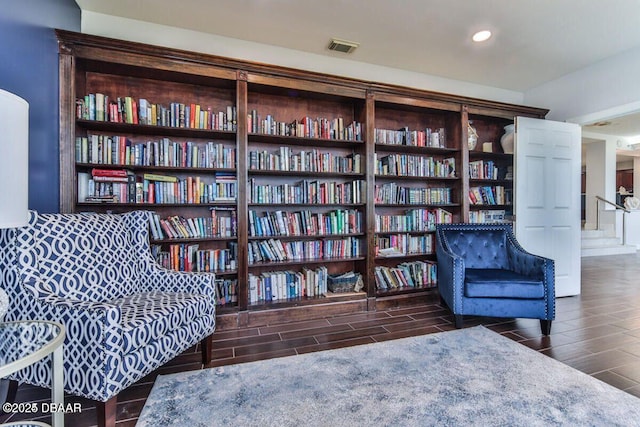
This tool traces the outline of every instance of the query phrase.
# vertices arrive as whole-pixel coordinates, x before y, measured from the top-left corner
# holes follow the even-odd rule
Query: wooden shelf
[[[462,180],[458,177],[446,177],[424,176],[416,176],[394,175],[381,175],[375,174],[375,181],[382,181],[391,180],[395,181],[399,180],[404,181],[445,181],[447,182],[458,181]]]
[[[151,242],[153,244],[169,244],[192,243],[216,241],[224,242],[229,241],[236,241],[238,237],[199,237],[197,238],[172,238],[174,239],[169,238],[156,240],[157,239],[152,239]]]
[[[321,240],[341,238],[350,237],[366,237],[365,233],[354,233],[350,234],[328,234],[306,235],[290,235],[260,236],[249,236],[248,239],[251,240],[268,240],[272,239],[283,240]]]
[[[410,294],[421,293],[426,291],[437,292],[437,287],[436,286],[432,287],[418,287],[412,288],[410,287],[398,288],[387,290],[379,290],[375,293],[377,297],[388,297],[402,295]]]
[[[231,141],[236,139],[236,131],[224,131],[218,130],[175,127],[135,124],[90,120],[76,119],[77,126],[83,129],[108,133],[108,132],[120,134],[145,135],[157,135],[179,137],[184,137],[219,140],[227,140]]]
[[[509,210],[513,208],[513,206],[511,205],[501,205],[495,204],[497,205],[483,204],[477,204],[473,205],[470,205],[470,209],[477,210],[495,210],[504,209]]]
[[[76,163],[76,168],[84,170],[99,169],[123,169],[132,171],[149,172],[158,172],[162,173],[167,172],[178,172],[182,174],[204,173],[214,175],[217,173],[222,173],[226,174],[230,173],[235,174],[237,169],[231,168],[211,168],[189,167],[156,166],[136,165],[106,164],[80,163]]]
[[[347,180],[363,179],[367,176],[363,173],[325,172],[297,171],[279,171],[265,170],[249,169],[247,173],[251,176],[283,177],[306,177],[329,178],[343,178]]]
[[[261,262],[249,264],[249,269],[258,268],[269,267],[269,268],[273,267],[292,266],[299,265],[316,264],[320,264],[341,263],[346,262],[361,261],[365,260],[365,256],[359,257],[352,257],[330,258],[309,258],[301,260],[276,261],[272,262]]]
[[[377,208],[400,208],[419,209],[423,208],[434,209],[443,208],[441,209],[452,208],[459,208],[461,205],[457,203],[449,204],[415,204],[417,203],[409,204],[386,204],[376,203],[375,206]]]
[[[191,208],[198,207],[206,208],[217,207],[236,207],[236,202],[222,202],[199,203],[198,204],[194,203],[126,203],[104,202],[82,202],[76,203],[76,206],[81,207],[112,206],[117,206],[129,208],[146,209],[178,208],[183,207],[187,207]]]
[[[376,152],[399,152],[415,154],[444,156],[442,157],[449,157],[453,156],[459,152],[459,150],[451,148],[437,147],[413,146],[397,144],[384,144],[376,143],[375,148]]]
[[[365,141],[342,140],[334,139],[310,138],[288,136],[250,133],[247,140],[251,143],[257,143],[277,145],[286,145],[319,148],[348,148],[352,149],[365,146]]]

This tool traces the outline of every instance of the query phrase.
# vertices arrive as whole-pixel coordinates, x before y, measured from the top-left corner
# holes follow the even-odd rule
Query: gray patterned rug
[[[471,328],[353,347],[163,376],[159,376],[139,418],[137,427],[202,426],[491,426],[640,426],[640,399],[619,390],[485,328],[480,326]]]

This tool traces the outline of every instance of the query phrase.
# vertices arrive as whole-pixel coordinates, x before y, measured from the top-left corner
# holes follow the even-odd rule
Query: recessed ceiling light
[[[593,123],[586,126],[600,127],[604,127],[607,126],[612,125],[612,122],[610,121],[600,121]]]
[[[472,37],[473,42],[482,42],[488,40],[491,36],[492,35],[491,31],[487,30],[477,31]]]

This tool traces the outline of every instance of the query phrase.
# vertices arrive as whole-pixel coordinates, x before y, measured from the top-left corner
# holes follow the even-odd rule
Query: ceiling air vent
[[[354,51],[359,45],[359,43],[344,40],[333,38],[330,42],[328,48],[330,50],[346,53],[350,53]]]

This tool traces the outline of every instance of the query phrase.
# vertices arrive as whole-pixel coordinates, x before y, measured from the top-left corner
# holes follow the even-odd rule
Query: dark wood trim
[[[142,66],[146,64],[150,67],[231,79],[236,78],[236,70],[241,69],[247,72],[249,82],[338,94],[344,96],[365,98],[367,91],[373,91],[383,100],[401,103],[413,103],[431,108],[457,111],[455,104],[465,104],[469,106],[470,113],[507,118],[513,118],[513,111],[517,110],[520,115],[543,118],[548,113],[548,109],[529,107],[407,87],[338,76],[249,61],[242,61],[209,54],[205,54],[171,48],[78,33],[57,29],[56,33],[62,48],[76,56]],[[339,90],[334,86],[341,86]]]
[[[468,129],[469,118],[468,113],[468,105],[463,105],[461,109],[462,122],[461,129],[461,162],[460,171],[461,177],[469,177],[469,159],[468,138],[469,134]],[[462,205],[462,210],[461,214],[463,222],[469,222],[469,199],[468,195],[470,186],[469,185],[469,179],[463,179],[460,198],[460,202]]]
[[[75,97],[74,58],[62,48],[59,57],[59,141],[70,141],[74,140],[74,122],[69,117],[74,117],[75,101]],[[60,178],[60,185],[59,206],[60,212],[73,212],[75,202],[74,198],[75,192],[66,191],[63,189],[75,188],[76,182],[74,162],[75,162],[74,145],[68,144],[60,143],[59,154]]]
[[[373,201],[375,191],[375,97],[375,93],[368,91],[366,101],[366,148],[365,153],[366,163],[365,167],[367,192],[367,201]],[[375,285],[375,203],[367,203],[367,207],[365,212],[366,224],[366,243],[365,248],[366,252],[366,266],[364,275],[366,291],[369,297],[374,297],[376,292]],[[370,309],[371,305],[367,307]]]
[[[246,77],[246,72],[240,71],[238,75],[236,94],[237,122],[237,142],[236,147],[238,194],[237,200],[238,242],[238,298],[240,310],[246,310],[249,298],[248,291],[248,286],[243,286],[242,283],[248,283],[248,231],[249,227],[248,222],[248,206],[246,194],[246,190],[248,183],[248,137],[247,139],[248,129],[247,117],[248,109],[248,93]]]

